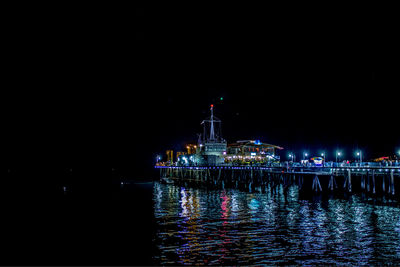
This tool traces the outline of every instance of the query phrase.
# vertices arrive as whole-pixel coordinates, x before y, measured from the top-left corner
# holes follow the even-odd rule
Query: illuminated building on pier
[[[276,155],[276,149],[281,150],[284,148],[269,144],[263,143],[259,140],[242,140],[232,144],[229,144],[227,148],[227,152],[225,156],[225,162],[236,162],[240,163],[251,162],[261,162],[279,161],[279,156]]]
[[[242,140],[235,143],[227,144],[227,141],[222,137],[221,130],[221,120],[214,116],[213,107],[212,104],[210,109],[211,113],[210,117],[202,121],[203,129],[203,133],[199,134],[198,143],[196,144],[187,144],[186,147],[187,152],[177,152],[177,162],[173,164],[181,166],[211,166],[220,165],[243,164],[275,162],[279,161],[279,156],[276,155],[276,150],[284,149],[281,147],[264,143],[259,140]]]

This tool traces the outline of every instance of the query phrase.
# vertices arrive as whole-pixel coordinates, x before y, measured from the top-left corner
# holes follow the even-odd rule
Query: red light
[[[213,104],[211,104],[211,108],[213,108]]]

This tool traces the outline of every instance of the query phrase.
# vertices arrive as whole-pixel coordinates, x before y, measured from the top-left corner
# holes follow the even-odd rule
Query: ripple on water
[[[154,183],[154,215],[157,227],[154,239],[157,248],[153,258],[158,265],[185,265],[204,264],[208,265],[291,264],[313,265],[318,264],[338,264],[367,265],[383,263],[400,264],[400,211],[399,207],[377,206],[362,201],[355,195],[351,200],[333,199],[317,201],[299,199],[299,195],[295,187],[290,189],[286,201],[281,192],[274,194],[248,193],[235,190],[215,190],[211,191]]]

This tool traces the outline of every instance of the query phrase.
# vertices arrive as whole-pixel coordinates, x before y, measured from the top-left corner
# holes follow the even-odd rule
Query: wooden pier
[[[258,191],[262,192],[266,189],[276,189],[277,186],[281,185],[285,188],[294,184],[298,185],[300,189],[312,190],[314,192],[341,190],[351,192],[355,189],[373,194],[382,194],[395,196],[400,187],[400,166],[373,166],[316,167],[302,166],[292,167],[281,165],[279,166],[204,166],[200,167],[190,166],[155,166],[160,172],[160,179],[165,180],[174,181],[174,183],[182,183],[190,185],[211,186],[241,188],[251,191]]]

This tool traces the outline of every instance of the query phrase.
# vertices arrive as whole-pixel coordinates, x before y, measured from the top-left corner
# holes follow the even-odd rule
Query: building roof
[[[263,143],[258,140],[241,140],[234,143],[228,144],[228,147],[239,147],[244,146],[261,147],[265,147],[269,148],[272,147],[281,150],[284,148],[275,145],[264,143]]]

